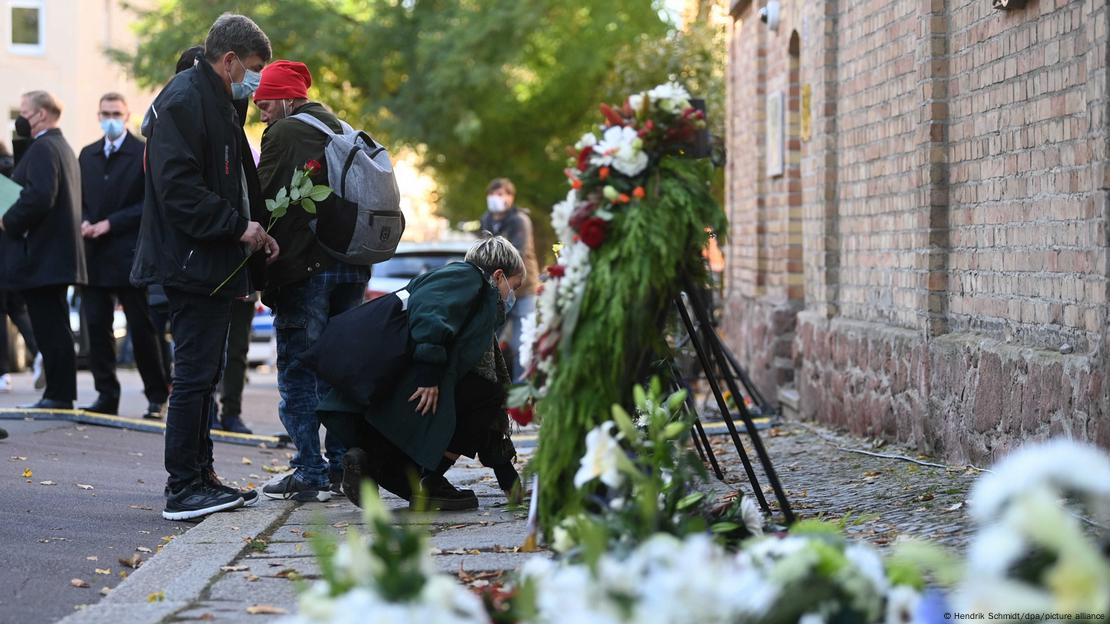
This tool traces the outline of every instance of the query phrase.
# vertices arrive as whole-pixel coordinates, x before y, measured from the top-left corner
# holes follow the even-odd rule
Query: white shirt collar
[[[40,137],[49,131],[52,128],[48,128],[43,130],[34,135],[33,139],[36,139]]]
[[[110,152],[109,145],[114,146],[114,150],[117,151],[119,150],[127,135],[126,131],[117,138],[118,139],[113,140],[109,140],[107,136],[105,136],[103,150],[106,155]]]

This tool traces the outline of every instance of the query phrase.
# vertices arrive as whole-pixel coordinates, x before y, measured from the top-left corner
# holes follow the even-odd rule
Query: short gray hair
[[[49,92],[42,90],[34,90],[23,94],[23,97],[28,99],[33,107],[39,110],[43,110],[56,119],[61,117],[63,105]]]
[[[511,242],[501,236],[490,236],[475,243],[468,251],[465,257],[466,261],[491,274],[499,268],[509,277],[520,275],[522,279],[526,277],[526,270],[521,255]]]
[[[214,63],[228,52],[234,52],[242,61],[252,55],[258,55],[263,62],[268,62],[272,55],[271,44],[267,36],[255,22],[246,16],[226,12],[214,22],[209,31],[204,46],[205,59]]]

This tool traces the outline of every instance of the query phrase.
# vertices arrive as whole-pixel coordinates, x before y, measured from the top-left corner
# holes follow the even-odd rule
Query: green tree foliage
[[[566,182],[559,173],[566,158],[565,148],[597,120],[597,103],[616,100],[675,76],[696,92],[709,93],[711,102],[722,98],[723,46],[720,35],[697,25],[679,34],[660,12],[660,0],[287,0],[162,0],[149,10],[137,9],[138,52],[109,51],[146,86],[157,87],[167,80],[181,51],[202,41],[212,21],[225,11],[241,12],[254,18],[271,38],[275,57],[304,61],[312,70],[315,81],[312,96],[325,102],[355,126],[365,128],[390,147],[411,146],[421,154],[442,188],[440,213],[454,220],[476,218],[484,209],[484,186],[492,177],[509,176],[517,182],[520,204],[532,207],[541,242],[551,242],[546,216],[551,205],[565,194]]]

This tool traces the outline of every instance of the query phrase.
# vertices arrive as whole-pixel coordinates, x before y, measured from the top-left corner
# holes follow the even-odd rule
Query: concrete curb
[[[283,522],[298,504],[290,501],[273,501],[263,498],[255,507],[237,509],[234,513],[219,513],[211,515],[199,524],[168,544],[119,585],[101,601],[63,619],[59,624],[157,624],[197,601],[201,595],[221,573],[221,567],[231,564],[247,547],[247,540],[269,534]],[[161,592],[161,599],[150,599]]]

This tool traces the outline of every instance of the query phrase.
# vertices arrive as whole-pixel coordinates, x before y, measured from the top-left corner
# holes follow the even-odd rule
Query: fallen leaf
[[[262,465],[263,471],[274,474],[281,474],[289,471],[290,469],[288,465],[270,466],[272,465]]]
[[[97,561],[99,557],[95,556],[87,556],[86,559],[88,561]]]
[[[290,580],[294,580],[300,576],[298,571],[291,568],[287,568],[282,570],[275,574],[276,577],[281,578],[286,578]]]
[[[221,566],[220,570],[227,572],[236,572],[245,571],[249,569],[249,567],[245,565],[224,565],[226,566]]]
[[[91,490],[95,488],[91,485],[77,483],[76,486],[84,490]]]
[[[256,479],[261,479],[263,478],[259,475],[251,473],[251,474],[248,475],[249,478]]]
[[[345,528],[349,526],[349,522],[345,521],[339,521],[341,522],[337,522],[332,525],[335,528]]]
[[[129,505],[129,509],[133,509],[151,511],[153,510],[153,508],[149,506],[143,505]]]
[[[78,588],[86,588],[90,585],[85,581],[81,579],[77,578],[73,578],[70,582],[71,586]]]
[[[128,454],[132,456],[141,457],[143,457],[143,453],[141,452],[129,452]]]
[[[934,494],[930,493],[925,493],[918,497],[917,500],[922,502],[929,501],[933,500],[935,498]]]
[[[106,596],[111,592],[112,588],[106,586],[101,588],[99,593],[103,596]]]
[[[953,512],[951,511],[956,511],[962,508],[964,503],[963,502],[959,502],[959,503],[954,504],[947,508],[946,507],[946,511]]]
[[[111,572],[112,573],[110,568],[95,568],[95,573],[99,575],[111,575]]]
[[[28,458],[25,456],[11,456],[9,461],[26,461]]]
[[[29,468],[25,468],[22,473],[23,478],[30,478],[34,475],[33,474],[32,470]]]
[[[40,482],[40,485],[47,486],[53,486],[57,483],[51,480],[47,480],[45,481]]]
[[[249,458],[245,456],[241,458],[241,464],[246,465],[252,465],[253,461]]]
[[[139,552],[146,553],[152,553],[152,551],[150,548],[143,546],[139,546],[135,549]]]
[[[259,580],[259,577],[252,574],[246,576],[246,580],[249,582],[255,582]]]
[[[149,593],[147,599],[148,603],[152,603],[164,601],[165,597],[165,592],[161,591]]]
[[[254,605],[246,608],[246,613],[253,615],[282,615],[288,612],[284,609],[268,605]]]
[[[118,562],[122,565],[129,568],[135,569],[139,567],[143,561],[141,555],[136,553],[129,558],[122,557],[118,558]]]

